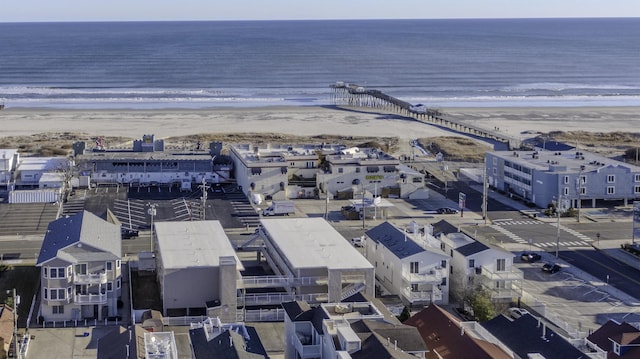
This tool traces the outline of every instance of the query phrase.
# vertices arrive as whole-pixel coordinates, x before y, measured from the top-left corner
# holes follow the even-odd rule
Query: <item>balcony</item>
[[[107,284],[107,272],[99,272],[101,273],[81,274],[75,274],[74,279],[74,284],[81,285],[87,284],[88,285],[103,284]]]
[[[409,270],[403,270],[403,279],[406,284],[417,284],[421,283],[434,284],[439,284],[442,280],[445,270],[439,267],[435,267],[426,270],[422,273],[410,273]]]
[[[510,268],[510,270],[500,271],[494,271],[494,268],[486,266],[481,266],[481,275],[492,281],[498,281],[496,280],[505,281],[514,281],[523,279],[523,272],[515,267]]]
[[[76,294],[74,298],[74,302],[78,304],[106,304],[107,302],[107,295],[106,293],[104,294]]]
[[[442,291],[435,286],[429,291],[425,290],[426,291],[413,291],[409,288],[404,288],[401,293],[408,301],[412,303],[417,302],[434,302],[442,300]]]
[[[301,358],[321,358],[321,344],[314,344],[314,333],[317,335],[310,322],[299,322],[295,324],[295,331],[296,335],[294,339],[293,339],[297,354]]]
[[[494,284],[492,287],[491,283],[487,283],[482,285],[482,286],[490,295],[492,299],[506,299],[517,298],[521,297],[522,292],[519,286],[507,284],[505,287],[496,287]]]

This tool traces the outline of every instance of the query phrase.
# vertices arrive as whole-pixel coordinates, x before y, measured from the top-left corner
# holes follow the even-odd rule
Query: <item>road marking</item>
[[[593,261],[592,259],[585,255],[575,251],[572,253],[574,253],[583,257],[587,259],[589,259],[589,261],[599,265],[609,270],[614,273],[615,273],[628,280],[639,285],[640,285],[640,281],[639,281],[620,272],[610,267],[599,262]],[[624,293],[628,295],[630,294],[626,293]]]

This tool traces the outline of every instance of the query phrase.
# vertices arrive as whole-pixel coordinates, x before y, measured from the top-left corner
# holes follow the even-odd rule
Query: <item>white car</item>
[[[509,308],[508,311],[509,314],[512,318],[517,319],[525,315],[530,314],[527,310],[521,308],[513,307],[511,308]]]

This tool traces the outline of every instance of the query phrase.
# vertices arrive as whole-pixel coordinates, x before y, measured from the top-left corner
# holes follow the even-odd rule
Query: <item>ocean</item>
[[[532,19],[265,21],[183,22],[27,23],[0,23],[0,101],[7,107],[100,108],[133,108],[137,109],[239,107],[286,105],[330,105],[330,85],[340,81],[377,89],[408,102],[436,107],[567,106],[640,106],[640,18],[614,19]]]

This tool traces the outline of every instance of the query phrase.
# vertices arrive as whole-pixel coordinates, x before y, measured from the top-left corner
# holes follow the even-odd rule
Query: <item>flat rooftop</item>
[[[293,268],[316,268],[339,269],[373,269],[372,265],[339,233],[327,222],[322,218],[287,218],[285,219],[262,219],[261,223],[270,240],[280,251]]]
[[[627,163],[608,158],[597,154],[581,150],[559,151],[550,151],[546,150],[530,151],[492,151],[488,153],[502,158],[513,163],[519,164],[534,168],[543,171],[551,170],[555,172],[568,172],[568,173],[581,171],[585,172],[596,171],[603,167],[614,166],[622,166],[628,168],[633,172],[640,172],[640,167]]]
[[[235,256],[238,270],[243,270],[242,266],[220,222],[215,220],[208,221],[164,222],[155,222],[154,227],[158,246],[157,250],[161,253],[164,269],[180,269],[190,267],[216,267],[220,265],[219,257]]]

